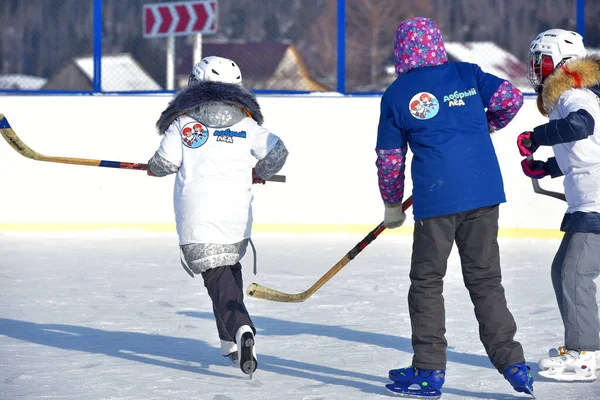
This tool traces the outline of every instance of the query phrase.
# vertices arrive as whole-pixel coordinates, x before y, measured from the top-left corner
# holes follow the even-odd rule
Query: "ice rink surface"
[[[389,369],[410,365],[412,353],[407,299],[411,237],[383,234],[313,296],[303,303],[287,304],[248,298],[246,304],[258,329],[257,344],[259,367],[252,381],[221,357],[211,305],[200,277],[192,280],[180,266],[176,235],[129,231],[105,231],[86,233],[0,233],[0,399],[68,399],[72,400],[203,399],[219,400],[242,399],[354,400],[393,398],[384,388]],[[559,240],[500,239],[504,283],[508,302],[518,324],[517,339],[524,345],[526,358],[536,377],[534,388],[538,399],[600,399],[600,383],[560,383],[547,381],[537,375],[537,361],[546,354],[549,347],[563,344],[562,326],[550,281],[550,265]],[[512,399],[529,397],[515,392],[490,363],[479,340],[477,325],[467,291],[463,286],[457,250],[451,254],[444,292],[447,312],[448,366],[442,399]],[[245,288],[253,281],[291,294],[306,290],[353,247],[363,236],[346,234],[297,235],[255,234],[253,239],[258,251],[258,275],[253,277],[251,250],[243,260]]]

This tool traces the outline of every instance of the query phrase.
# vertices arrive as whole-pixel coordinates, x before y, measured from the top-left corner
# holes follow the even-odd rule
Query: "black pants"
[[[244,325],[249,325],[256,334],[256,331],[243,301],[243,286],[241,264],[237,262],[235,265],[218,267],[210,269],[202,273],[204,284],[212,301],[214,314],[220,339],[227,341],[235,341],[235,334],[240,327]]]
[[[501,274],[499,250],[497,239],[498,229],[499,205],[448,215],[415,221],[414,240],[410,276],[411,282],[408,299],[412,330],[412,342],[414,353],[412,366],[423,369],[445,369],[447,361],[446,354],[447,342],[445,336],[445,313],[443,293],[443,281],[447,268],[447,260],[456,241],[461,261],[464,283],[469,292],[479,326],[479,337],[494,367],[502,374],[510,364],[524,362],[523,348],[514,339],[516,324],[507,306],[504,289],[501,283]]]

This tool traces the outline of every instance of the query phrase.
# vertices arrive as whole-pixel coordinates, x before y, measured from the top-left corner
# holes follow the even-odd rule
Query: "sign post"
[[[202,57],[202,34],[196,34],[194,40],[194,46],[193,61],[194,65],[201,61]]]
[[[167,53],[166,90],[174,90],[175,60],[175,36],[183,36],[196,35],[194,42],[194,63],[199,62],[201,58],[201,40],[202,34],[215,34],[217,30],[217,0],[198,0],[182,2],[145,4],[143,10],[144,38],[150,38],[167,37]]]
[[[166,57],[166,90],[174,90],[174,79],[175,49],[175,36],[167,36]]]

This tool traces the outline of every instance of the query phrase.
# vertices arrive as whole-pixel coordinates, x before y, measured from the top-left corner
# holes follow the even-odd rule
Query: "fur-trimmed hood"
[[[586,88],[592,90],[596,95],[600,97],[600,56],[593,55],[569,62],[556,70],[548,77],[544,83],[541,95],[543,103],[544,109],[549,112],[553,109],[561,95],[566,91],[575,88]]]
[[[173,121],[174,121],[183,114],[192,114],[197,113],[197,109],[208,103],[220,102],[227,105],[236,106],[245,111],[261,126],[263,122],[263,116],[255,96],[249,91],[238,85],[219,82],[205,81],[201,81],[193,84],[184,89],[171,101],[166,109],[162,112],[160,117],[156,124],[159,134],[163,135]]]

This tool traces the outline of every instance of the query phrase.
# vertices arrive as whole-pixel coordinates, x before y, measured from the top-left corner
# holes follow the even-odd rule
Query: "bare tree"
[[[348,0],[346,14],[346,32],[347,36],[346,43],[348,66],[348,76],[358,85],[364,85],[371,86],[377,84],[384,71],[385,63],[390,61],[393,54],[393,45],[396,28],[405,19],[417,16],[425,16],[431,14],[431,8],[429,0],[425,0],[414,3],[394,0],[379,0],[375,1],[363,0]]]
[[[427,16],[437,22],[446,41],[492,41],[524,60],[529,43],[539,31],[551,28],[576,29],[576,0],[346,0],[346,18],[347,88],[351,90],[375,88],[385,75],[384,68],[392,62],[394,31],[402,20],[415,16]],[[0,5],[0,73],[22,73],[49,77],[73,57],[92,54],[92,1],[70,0],[1,0]],[[337,0],[219,0],[219,29],[214,39],[254,41],[272,40],[292,42],[298,47],[311,73],[330,87],[335,82],[337,58]],[[164,72],[164,56],[165,40],[144,39],[142,35],[142,6],[147,3],[164,2],[168,0],[141,0],[113,1],[105,0],[104,5],[104,30],[103,45],[106,53],[131,52],[158,81]],[[586,5],[586,24],[585,41],[588,46],[600,48],[600,26],[597,22],[600,12],[600,0],[587,0]],[[186,47],[185,40],[177,40],[178,54],[182,54],[180,46]]]
[[[313,76],[320,79],[326,85],[333,88],[337,80],[336,74],[337,68],[337,35],[338,31],[337,26],[337,0],[328,0],[325,5],[325,9],[319,17],[315,21],[310,28],[310,36],[305,40],[298,47],[307,61],[307,65],[310,71]]]

